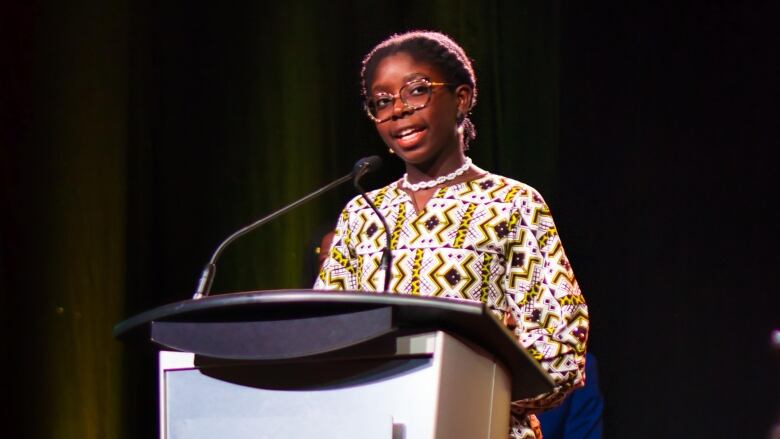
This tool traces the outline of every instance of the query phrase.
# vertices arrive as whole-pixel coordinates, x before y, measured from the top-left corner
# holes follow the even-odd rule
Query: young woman
[[[464,153],[477,133],[468,117],[476,102],[477,90],[473,66],[461,47],[448,37],[437,32],[412,32],[393,36],[376,46],[363,60],[362,81],[366,110],[386,146],[405,163],[406,173],[401,179],[369,194],[378,209],[384,214],[391,229],[392,277],[389,289],[393,293],[470,299],[486,303],[515,332],[521,344],[538,360],[557,385],[552,393],[512,403],[511,438],[541,438],[538,422],[533,413],[560,403],[568,391],[583,385],[584,358],[588,327],[587,308],[562,247],[550,211],[537,191],[523,183],[478,169]],[[381,222],[360,196],[348,202],[339,219],[328,257],[313,288],[382,291],[384,274],[379,268],[383,248],[388,245]]]

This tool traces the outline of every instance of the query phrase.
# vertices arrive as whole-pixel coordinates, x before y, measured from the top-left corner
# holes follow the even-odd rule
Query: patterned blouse
[[[587,307],[562,246],[549,209],[538,192],[523,183],[489,173],[481,178],[440,188],[421,212],[417,212],[410,196],[396,182],[368,194],[385,217],[391,230],[392,272],[389,290],[401,294],[467,299],[485,303],[502,318],[511,317],[517,324],[515,332],[521,345],[535,358],[554,380],[556,386],[553,392],[530,399],[512,402],[511,438],[533,438],[541,435],[533,412],[556,405],[569,391],[584,384],[584,359],[588,329]],[[329,256],[324,263],[313,288],[375,291],[383,289],[384,272],[380,270],[380,262],[386,239],[382,223],[363,199],[357,196],[348,203],[339,219]]]

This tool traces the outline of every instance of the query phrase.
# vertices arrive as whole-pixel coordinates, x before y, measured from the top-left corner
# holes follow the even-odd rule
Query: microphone
[[[380,269],[384,270],[385,276],[383,290],[386,293],[389,289],[389,285],[391,276],[392,254],[390,247],[391,239],[391,232],[384,215],[378,210],[359,183],[359,180],[367,173],[378,169],[381,165],[381,159],[377,156],[372,156],[360,160],[355,166],[353,184],[355,188],[359,191],[362,197],[379,218],[384,227],[386,238],[386,245],[384,249],[380,264]]]
[[[213,253],[208,263],[203,269],[194,294],[192,299],[200,299],[209,295],[214,278],[216,269],[216,261],[227,246],[240,237],[280,216],[289,211],[317,197],[343,183],[353,178],[358,179],[369,172],[378,169],[381,164],[381,159],[377,156],[359,159],[350,173],[339,178],[317,190],[252,223],[235,232],[222,241]]]
[[[374,155],[375,156],[365,157],[357,161],[353,169],[354,179],[354,183],[356,183],[366,174],[377,170],[381,168],[382,162],[381,157]]]

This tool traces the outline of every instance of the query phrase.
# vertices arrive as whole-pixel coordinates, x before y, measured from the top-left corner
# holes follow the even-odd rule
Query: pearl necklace
[[[472,160],[468,157],[466,157],[464,164],[459,168],[448,174],[429,181],[420,182],[413,184],[408,181],[408,173],[404,174],[402,183],[402,187],[414,191],[431,188],[442,184],[452,180],[466,172],[472,164]]]

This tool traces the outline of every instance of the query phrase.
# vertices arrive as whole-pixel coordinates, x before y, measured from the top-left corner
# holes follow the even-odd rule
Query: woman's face
[[[389,120],[375,124],[379,134],[388,147],[407,163],[414,165],[424,165],[443,159],[452,154],[459,154],[461,150],[460,135],[457,129],[456,118],[459,110],[465,113],[470,103],[471,91],[469,87],[464,85],[456,88],[454,92],[444,86],[433,86],[431,100],[424,108],[416,110],[406,109],[400,98],[396,97],[393,102],[393,116]],[[442,73],[429,63],[415,61],[408,53],[400,52],[383,58],[375,70],[370,86],[369,94],[385,93],[396,96],[404,85],[414,80],[424,78],[434,83],[445,83]]]

